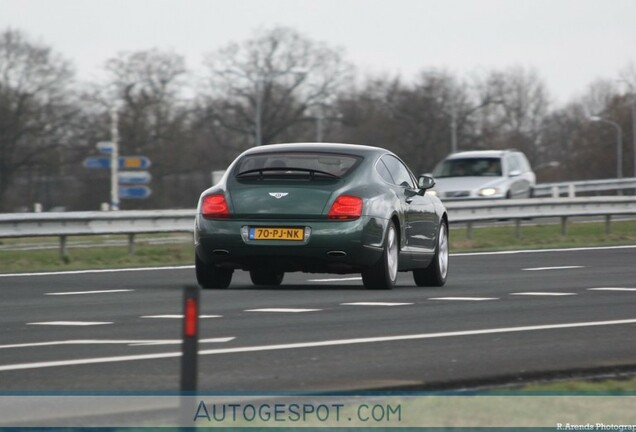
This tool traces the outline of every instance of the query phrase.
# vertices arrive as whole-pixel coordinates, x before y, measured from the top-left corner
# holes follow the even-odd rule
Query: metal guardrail
[[[636,215],[636,197],[581,197],[579,198],[556,198],[486,201],[457,201],[445,203],[451,222],[467,223],[467,237],[472,239],[472,226],[474,222],[480,222],[495,221],[505,219],[514,221],[516,238],[520,237],[521,222],[528,219],[547,218],[561,218],[561,235],[567,235],[568,219],[572,217],[605,216],[605,230],[608,235],[611,231],[611,216]]]
[[[193,232],[195,210],[152,210],[146,211],[90,212],[0,214],[0,238],[56,236],[60,238],[60,255],[66,257],[66,237],[71,236],[116,234],[128,236],[129,252],[134,252],[134,236],[138,234],[184,232]],[[568,218],[583,216],[605,216],[606,233],[611,232],[611,217],[619,215],[636,215],[636,197],[582,197],[580,198],[549,198],[545,199],[456,201],[445,203],[448,210],[451,223],[466,223],[468,228],[468,238],[472,237],[472,227],[475,222],[495,221],[505,219],[514,221],[516,226],[516,236],[520,235],[521,220],[552,217],[561,219],[562,234],[567,235]]]
[[[0,238],[35,237],[60,237],[60,254],[62,258],[67,256],[66,240],[68,236],[97,235],[109,235],[113,234],[128,235],[128,248],[130,253],[134,253],[134,235],[141,234],[183,232],[192,232],[194,228],[194,222],[195,210],[152,210],[146,211],[88,212],[17,213],[9,214],[0,214]]]
[[[535,197],[552,197],[556,198],[565,195],[569,197],[574,197],[578,194],[585,193],[591,193],[609,191],[621,191],[631,189],[636,189],[636,177],[632,178],[614,179],[589,180],[565,182],[547,183],[537,184],[533,191]]]

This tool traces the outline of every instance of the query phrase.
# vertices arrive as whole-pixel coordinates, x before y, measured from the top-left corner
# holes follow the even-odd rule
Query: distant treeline
[[[69,210],[95,210],[109,200],[109,171],[83,169],[82,160],[97,154],[96,143],[110,140],[110,111],[114,106],[119,114],[120,155],[144,155],[152,159],[152,196],[147,200],[125,201],[121,208],[193,208],[200,192],[211,184],[211,171],[223,169],[242,151],[257,144],[317,141],[355,143],[385,147],[399,154],[417,174],[428,171],[454,147],[460,150],[515,148],[525,152],[536,169],[539,181],[608,178],[617,176],[617,129],[610,124],[589,119],[593,115],[614,122],[622,129],[623,171],[626,177],[634,175],[632,109],[636,95],[636,70],[632,64],[612,77],[589,84],[586,94],[564,106],[554,106],[547,87],[535,70],[516,66],[463,78],[430,65],[409,82],[393,76],[363,76],[342,52],[288,28],[278,27],[256,32],[250,39],[228,45],[207,55],[202,74],[191,73],[180,54],[156,49],[123,53],[104,62],[105,79],[101,82],[79,82],[71,62],[21,31],[10,28],[0,33],[0,212],[27,210],[37,201],[47,210],[60,207]]]

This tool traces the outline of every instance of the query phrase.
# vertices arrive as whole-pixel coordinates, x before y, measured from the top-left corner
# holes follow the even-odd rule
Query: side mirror
[[[425,190],[430,189],[435,186],[435,182],[434,178],[431,177],[426,175],[421,175],[418,179],[418,186],[421,190]]]
[[[521,175],[521,170],[514,170],[509,173],[509,177],[515,177]]]

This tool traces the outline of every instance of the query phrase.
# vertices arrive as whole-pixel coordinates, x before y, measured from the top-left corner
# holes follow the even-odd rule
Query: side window
[[[381,161],[384,162],[393,179],[393,184],[399,185],[405,187],[415,188],[415,184],[409,171],[401,161],[394,157],[390,155],[386,155],[382,157]]]
[[[385,164],[381,159],[376,165],[376,170],[378,173],[387,183],[394,184],[394,181],[388,169]]]
[[[517,159],[514,155],[510,155],[507,159],[508,167],[508,174],[509,176],[511,172],[516,171],[521,171],[521,167],[519,164]]]
[[[531,169],[528,161],[526,157],[521,153],[518,153],[515,155],[518,160],[519,165],[521,169],[523,172],[527,172],[531,171]]]

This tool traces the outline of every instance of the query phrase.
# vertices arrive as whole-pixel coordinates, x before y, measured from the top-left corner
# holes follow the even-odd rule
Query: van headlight
[[[480,196],[484,197],[488,197],[499,194],[500,192],[500,190],[496,188],[488,187],[489,188],[484,188],[480,189],[479,194]]]

